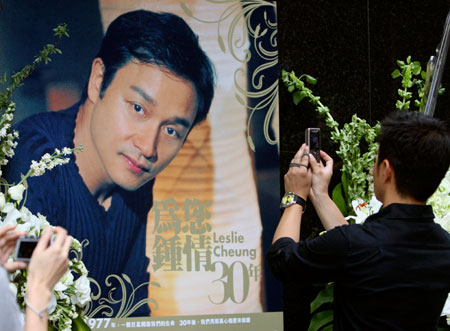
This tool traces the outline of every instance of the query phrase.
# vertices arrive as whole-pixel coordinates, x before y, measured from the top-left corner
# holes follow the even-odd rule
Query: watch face
[[[282,199],[281,204],[281,205],[283,208],[288,206],[294,203],[295,203],[294,198],[295,197],[291,194],[285,194]]]

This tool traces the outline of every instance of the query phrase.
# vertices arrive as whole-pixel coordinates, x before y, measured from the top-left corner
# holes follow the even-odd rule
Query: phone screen
[[[321,147],[320,136],[320,128],[307,128],[305,134],[306,142],[309,147],[311,155],[312,153],[318,162],[320,162],[320,151]]]
[[[310,150],[320,150],[320,141],[319,132],[317,131],[312,131],[310,134]]]

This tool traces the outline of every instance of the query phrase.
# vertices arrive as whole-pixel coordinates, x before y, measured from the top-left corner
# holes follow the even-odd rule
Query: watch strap
[[[281,208],[283,208],[283,209],[295,203],[300,205],[301,207],[302,205],[303,212],[302,210],[303,214],[306,208],[306,203],[305,199],[304,199],[298,195],[292,192],[287,192],[283,198],[282,201],[287,196],[291,196],[292,199],[290,204],[286,205],[281,204]]]

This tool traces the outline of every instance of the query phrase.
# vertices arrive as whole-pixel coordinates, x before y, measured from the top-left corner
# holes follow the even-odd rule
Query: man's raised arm
[[[328,188],[331,178],[333,170],[333,160],[327,153],[320,151],[321,158],[325,163],[325,167],[321,162],[317,162],[314,157],[310,157],[309,163],[312,169],[312,182],[309,196],[320,219],[326,231],[338,226],[348,224],[341,212],[334,202],[330,197],[328,193]]]

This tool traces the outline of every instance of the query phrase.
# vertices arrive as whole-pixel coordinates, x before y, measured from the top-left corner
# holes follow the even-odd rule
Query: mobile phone
[[[320,128],[307,128],[305,132],[305,136],[306,144],[309,146],[310,152],[314,156],[318,163],[320,161],[321,137],[320,132]]]
[[[29,262],[33,253],[34,250],[40,238],[41,237],[27,236],[20,236],[16,244],[15,252],[14,256],[14,260],[21,261]],[[52,235],[50,242],[51,245],[53,242],[54,237]]]

